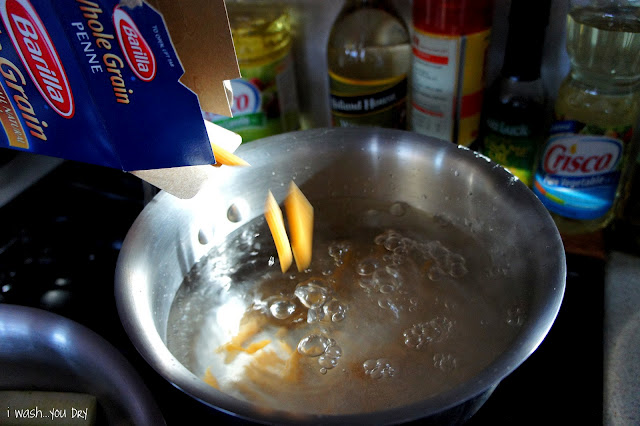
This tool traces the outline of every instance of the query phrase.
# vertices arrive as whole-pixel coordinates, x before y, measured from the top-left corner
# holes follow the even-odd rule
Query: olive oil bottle
[[[407,102],[408,78],[411,60],[411,50],[409,32],[403,20],[387,0],[348,0],[337,17],[331,30],[328,45],[328,69],[330,84],[330,101],[332,124],[339,127],[354,126],[372,126],[405,129],[407,121]]]

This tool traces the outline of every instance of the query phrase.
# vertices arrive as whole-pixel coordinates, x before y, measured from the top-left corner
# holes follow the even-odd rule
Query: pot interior
[[[154,368],[184,391],[210,405],[244,417],[270,421],[316,415],[336,419],[366,414],[390,421],[427,416],[469,400],[494,385],[526,359],[545,336],[558,311],[564,289],[564,255],[560,238],[550,217],[532,193],[505,170],[470,151],[410,133],[380,129],[337,129],[300,132],[269,138],[243,146],[237,153],[253,165],[244,169],[222,168],[214,174],[215,180],[192,200],[179,200],[162,192],[148,205],[128,234],[119,259],[116,286],[120,313],[132,340]],[[262,215],[268,189],[282,202],[293,179],[314,207],[314,257],[309,270],[281,272],[273,241]]]

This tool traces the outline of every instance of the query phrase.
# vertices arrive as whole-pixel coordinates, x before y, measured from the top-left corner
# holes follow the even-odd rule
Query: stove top
[[[140,357],[124,332],[117,314],[113,291],[113,280],[118,253],[127,231],[144,206],[143,184],[139,179],[122,171],[66,161],[0,208],[0,302],[36,307],[57,313],[88,327],[104,337],[129,359],[154,395],[169,425],[196,424],[206,422],[245,423],[193,401],[163,379]],[[529,424],[570,421],[575,424],[601,424],[602,413],[604,261],[583,256],[568,255],[568,276],[566,293],[560,313],[550,333],[537,350],[513,373],[503,380],[486,403],[468,423],[472,425]]]

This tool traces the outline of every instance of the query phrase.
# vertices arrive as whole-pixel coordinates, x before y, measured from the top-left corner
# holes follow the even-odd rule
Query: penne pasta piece
[[[270,190],[268,194],[265,206],[265,217],[275,243],[281,267],[282,272],[286,272],[292,264],[293,260],[291,248],[284,224],[283,213]]]
[[[292,181],[289,188],[289,192],[284,202],[288,222],[291,234],[291,244],[298,271],[302,271],[308,268],[311,262],[312,252],[313,228],[313,223],[314,213],[313,208],[307,199],[294,182]]]
[[[221,147],[212,143],[211,144],[212,148],[216,162],[215,166],[227,165],[228,166],[250,166],[250,164],[241,158]]]
[[[220,390],[219,384],[216,378],[211,372],[209,367],[205,370],[205,374],[203,378],[203,381],[216,389]]]

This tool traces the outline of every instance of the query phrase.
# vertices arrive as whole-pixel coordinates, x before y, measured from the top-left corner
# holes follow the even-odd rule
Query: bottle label
[[[407,79],[406,75],[380,80],[360,80],[345,78],[330,71],[330,97],[332,117],[332,124],[339,127],[360,126],[370,126],[406,129],[406,113]]]
[[[222,127],[240,134],[245,142],[280,133],[299,129],[299,112],[292,55],[288,52],[284,57],[256,66],[239,66],[243,78],[231,80],[233,95],[232,111],[233,117],[228,117],[204,112],[204,117]]]
[[[624,147],[631,140],[632,126],[625,126],[614,129],[605,129],[594,126],[588,126],[576,121],[558,121],[551,127],[551,136],[543,150],[535,177],[534,192],[551,212],[571,219],[584,220],[592,220],[600,218],[611,209],[615,200],[622,168]]]
[[[455,36],[428,33],[415,28],[413,42],[413,69],[411,125],[413,131],[468,146],[477,138],[480,124],[484,83],[484,66],[489,43],[490,29],[462,36]]]
[[[483,153],[493,160],[499,163],[517,177],[528,186],[532,185],[534,167],[539,140],[534,135],[530,126],[523,124],[508,124],[501,120],[491,119],[487,119],[486,123],[487,131],[483,141]]]

